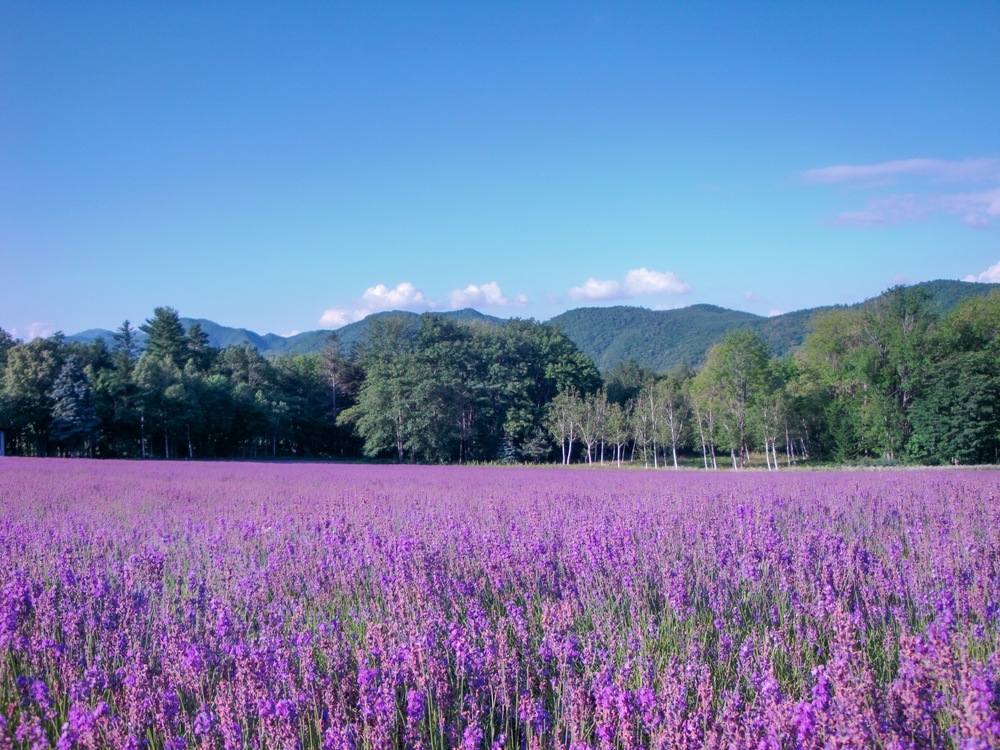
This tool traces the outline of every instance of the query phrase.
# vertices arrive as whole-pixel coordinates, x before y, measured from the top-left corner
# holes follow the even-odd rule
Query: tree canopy
[[[200,321],[183,322],[174,308],[158,307],[139,329],[148,337],[141,352],[136,329],[127,321],[112,335],[110,349],[101,338],[88,344],[69,341],[61,334],[22,343],[0,329],[0,425],[7,453],[176,458],[315,456],[427,462],[637,461],[652,467],[688,465],[779,468],[803,460],[846,462],[994,463],[1000,456],[1000,291],[967,299],[947,311],[923,288],[896,287],[863,306],[830,309],[815,317],[801,346],[778,357],[764,334],[741,326],[719,334],[698,369],[682,365],[661,373],[634,360],[621,361],[604,374],[558,327],[529,320],[460,320],[435,314],[373,317],[353,348],[329,333],[321,353],[266,357],[248,342],[213,348]]]

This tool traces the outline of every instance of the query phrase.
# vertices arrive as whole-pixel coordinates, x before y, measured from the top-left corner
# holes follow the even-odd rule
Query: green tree
[[[0,457],[6,455],[6,429],[10,416],[7,412],[4,399],[3,390],[4,375],[6,368],[8,352],[16,345],[20,342],[4,329],[0,328]]]
[[[186,382],[186,392],[193,403],[197,404],[199,412],[193,426],[195,433],[193,439],[195,444],[193,452],[202,457],[210,458],[233,455],[238,452],[237,429],[235,420],[236,412],[232,384],[227,376],[217,372],[191,375],[189,371],[185,371]]]
[[[835,309],[818,316],[813,322],[812,328],[797,356],[798,372],[795,389],[802,402],[808,404],[812,413],[820,416],[816,447],[819,453],[842,463],[871,453],[875,446],[870,442],[872,409],[868,405],[875,395],[864,374],[861,352],[864,340],[861,314],[859,310]]]
[[[327,380],[330,389],[331,403],[330,412],[335,421],[339,413],[338,398],[343,388],[343,373],[347,363],[347,358],[344,353],[342,344],[336,332],[331,331],[321,353],[322,371]]]
[[[921,378],[929,363],[925,344],[935,317],[930,296],[926,289],[898,286],[890,289],[862,309],[863,363],[867,380],[876,389],[882,455],[892,462],[898,459],[912,431],[909,415],[921,384]]]
[[[113,346],[112,350],[115,367],[126,377],[131,377],[139,357],[140,345],[135,329],[127,318],[113,334]]]
[[[437,462],[456,460],[461,463],[472,457],[497,458],[496,448],[491,445],[491,455],[482,456],[476,428],[484,393],[483,365],[473,327],[436,315],[423,315],[414,341],[413,378],[415,400],[421,406],[412,412],[414,425],[408,447],[419,460]]]
[[[654,387],[656,404],[659,412],[657,420],[658,438],[661,446],[670,446],[673,469],[679,469],[678,450],[684,445],[690,420],[691,409],[687,396],[687,382],[694,374],[687,368],[681,366],[659,380]]]
[[[170,364],[179,369],[183,367],[189,357],[187,337],[177,311],[170,307],[156,307],[152,318],[148,319],[140,328],[148,337],[144,356],[151,357]]]
[[[606,429],[607,440],[614,448],[614,460],[620,468],[624,457],[625,447],[628,443],[630,436],[630,415],[625,406],[611,401],[608,406]]]
[[[3,371],[6,366],[8,352],[16,345],[21,343],[8,332],[0,327],[0,377],[2,377]]]
[[[729,448],[735,467],[742,468],[749,453],[749,439],[754,426],[752,422],[754,400],[759,398],[764,388],[769,357],[769,351],[766,343],[757,333],[746,331],[737,331],[726,336],[709,351],[705,367],[699,376],[703,381],[703,391],[708,393],[724,429],[726,447]]]
[[[113,335],[113,344],[111,352],[111,367],[98,373],[94,386],[96,408],[102,424],[102,443],[110,455],[129,456],[141,454],[141,407],[138,388],[134,375],[139,356],[140,347],[136,331],[126,319]]]
[[[340,448],[340,441],[330,408],[330,385],[323,357],[319,354],[283,356],[274,361],[275,387],[267,389],[268,412],[272,423],[272,451],[276,454],[283,444],[286,453],[297,456],[329,455]]]
[[[60,333],[45,339],[36,339],[30,342],[13,346],[8,351],[0,398],[3,422],[10,431],[11,444],[20,454],[47,455],[52,415],[51,389],[61,368],[64,355],[64,338]]]
[[[930,367],[927,374],[925,390],[912,409],[914,431],[912,453],[919,459],[932,463],[950,463],[973,464],[996,462],[1000,455],[1000,363],[992,353],[985,351],[958,351]]]
[[[640,365],[635,359],[628,359],[619,362],[612,367],[605,378],[609,402],[616,403],[623,405],[629,401],[636,398],[643,387],[655,380],[656,374],[651,368]]]
[[[148,354],[140,359],[135,371],[135,378],[140,404],[140,424],[141,456],[155,455],[152,445],[162,445],[162,456],[167,459],[176,453],[176,437],[174,433],[181,424],[184,407],[183,403],[185,396],[181,369],[168,357],[163,358]],[[162,443],[152,440],[154,432],[162,436]]]
[[[931,298],[925,289],[895,287],[856,310],[835,310],[817,318],[812,332],[807,338],[800,359],[803,379],[826,391],[829,400],[824,410],[828,449],[838,460],[875,455],[890,461],[899,460],[912,431],[910,413],[919,395],[922,382],[931,361],[929,346],[936,320]]]
[[[587,464],[593,464],[595,457],[599,457],[601,463],[604,464],[604,442],[606,437],[609,408],[606,391],[602,389],[583,397],[578,413],[578,420],[577,424],[579,437],[586,451]]]
[[[967,300],[952,310],[939,327],[926,337],[924,349],[929,359],[919,397],[914,402],[911,414],[913,433],[907,452],[919,460],[934,463],[984,463],[997,461],[1000,436],[1000,292],[994,291],[989,294]]]
[[[542,428],[537,428],[536,431],[525,440],[519,452],[522,455],[529,461],[533,463],[540,463],[546,460],[552,452],[552,446],[548,436]],[[513,447],[513,440],[506,438],[506,444]],[[518,453],[515,448],[514,456]]]
[[[697,430],[705,469],[717,470],[716,437],[716,431],[715,412],[721,399],[718,385],[713,377],[704,374],[704,370],[688,382],[686,390],[694,418],[694,426]]]
[[[936,351],[942,355],[957,351],[971,352],[976,351],[984,351],[1000,357],[1000,290],[995,290],[986,295],[970,298],[954,308],[944,322],[943,328],[936,342]]]
[[[574,388],[581,395],[593,393],[601,386],[600,376],[589,357],[585,355],[562,333],[550,326],[533,321],[516,319],[491,329],[483,328],[480,355],[484,359],[483,389],[487,422],[490,432],[498,445],[501,437],[508,436],[520,447],[540,430],[547,431],[546,416],[548,404],[559,394]]]
[[[655,444],[654,440],[655,422],[655,415],[651,401],[650,389],[646,387],[637,396],[626,405],[630,418],[631,435],[633,444],[633,459],[636,451],[641,453],[644,467],[649,468],[649,457],[653,456],[655,466]]]
[[[753,416],[752,421],[756,429],[758,440],[762,445],[768,470],[779,469],[777,445],[780,440],[788,441],[788,429],[789,399],[787,390],[788,380],[794,373],[794,368],[789,366],[787,360],[775,359],[767,363],[761,379],[761,386],[755,394],[752,403]]]
[[[573,448],[585,403],[575,388],[570,388],[557,394],[547,405],[546,418],[546,426],[553,440],[560,445],[562,460],[563,465],[571,463]]]
[[[412,416],[419,407],[415,400],[415,355],[409,322],[401,316],[387,316],[371,320],[365,338],[358,346],[357,360],[365,375],[356,404],[340,413],[337,423],[354,426],[364,442],[363,450],[366,455],[374,457],[392,450],[400,463],[404,460],[414,427]]]
[[[210,339],[199,322],[192,322],[187,330],[185,338],[185,360],[192,363],[199,372],[207,372],[211,367],[219,350],[210,345]]]
[[[53,403],[52,410],[51,436],[62,448],[65,453],[75,455],[84,452],[90,453],[99,421],[95,410],[93,390],[76,356],[68,356],[52,386],[51,398]]]
[[[274,416],[270,411],[270,405],[282,399],[267,396],[276,386],[277,377],[274,366],[250,344],[245,343],[226,347],[218,355],[213,374],[222,374],[230,383],[232,412],[232,431],[229,437],[229,454],[246,457],[255,457],[273,435]]]

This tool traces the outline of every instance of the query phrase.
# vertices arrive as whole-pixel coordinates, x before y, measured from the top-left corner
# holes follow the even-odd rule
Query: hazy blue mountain
[[[261,334],[245,329],[225,326],[206,319],[181,317],[180,321],[186,329],[193,323],[199,323],[207,336],[211,346],[221,348],[248,343],[267,356],[277,356],[287,354],[305,354],[320,352],[331,334],[330,330],[314,330],[286,336],[271,333]],[[420,314],[403,311],[373,313],[360,321],[345,325],[336,331],[344,348],[349,351],[362,339],[367,329],[369,321],[386,316],[402,316],[410,319],[414,328],[419,324]],[[504,319],[487,315],[470,308],[439,313],[444,317],[464,322],[497,325],[504,323]],[[114,344],[113,331],[106,329],[89,329],[66,337],[68,340],[86,343],[103,337],[110,348]],[[144,333],[137,331],[137,339],[144,344],[146,337]]]
[[[97,328],[89,329],[65,337],[67,341],[86,343],[102,338],[104,339],[108,347],[112,347],[114,343],[114,332],[110,330]],[[136,330],[136,339],[144,345],[146,336],[143,332]]]
[[[258,349],[261,353],[268,354],[275,349],[283,349],[287,338],[274,334],[266,334],[262,335],[242,328],[233,328],[221,325],[206,319],[180,318],[186,330],[193,323],[199,323],[205,332],[212,346],[220,348],[248,343]]]
[[[804,341],[813,318],[830,307],[809,308],[770,318],[702,303],[684,308],[658,311],[628,306],[578,308],[563,313],[548,321],[565,333],[585,353],[592,357],[600,369],[606,371],[619,362],[632,358],[661,372],[683,362],[696,366],[702,362],[708,349],[730,330],[747,329],[759,332],[778,355],[789,352]],[[285,337],[271,333],[262,335],[246,329],[223,326],[206,319],[180,318],[183,324],[199,323],[208,336],[211,345],[222,348],[235,344],[249,343],[267,356],[321,352],[331,332],[327,330],[314,330]],[[987,293],[1000,285],[943,280],[914,285],[927,290],[944,314],[966,298]],[[350,351],[363,337],[371,320],[390,315],[401,315],[409,318],[415,328],[421,316],[411,312],[380,312],[336,330],[344,349]],[[439,313],[451,319],[500,326],[505,320],[468,309]],[[87,342],[102,336],[111,347],[114,332],[102,329],[92,329],[68,336],[69,340]],[[146,337],[139,331],[140,341]]]

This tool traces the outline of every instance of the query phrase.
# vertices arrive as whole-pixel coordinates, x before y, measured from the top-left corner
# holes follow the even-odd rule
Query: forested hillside
[[[321,352],[326,344],[331,331],[324,329],[304,332],[287,336],[270,333],[262,335],[246,329],[227,327],[206,319],[181,317],[180,322],[186,328],[193,324],[198,324],[207,337],[210,345],[222,349],[235,345],[249,344],[262,354],[269,357],[293,354],[315,354]],[[351,351],[364,336],[371,322],[387,316],[401,317],[407,319],[414,331],[419,324],[420,314],[403,311],[374,313],[359,321],[346,325],[336,330],[338,337],[347,351]],[[504,320],[467,308],[459,310],[436,313],[444,318],[460,322],[494,324],[502,324]],[[90,329],[66,337],[69,342],[90,343],[102,337],[106,343],[113,341],[115,332],[104,329]],[[145,347],[146,336],[140,329],[135,336],[140,350]]]
[[[58,335],[21,343],[0,329],[0,453],[140,458],[287,457],[361,457],[423,462],[516,461],[634,461],[654,467],[696,457],[705,468],[758,464],[773,468],[805,460],[994,464],[1000,456],[1000,289],[941,284],[894,288],[864,304],[799,313],[811,329],[798,346],[796,317],[766,319],[703,305],[659,314],[631,307],[597,310],[580,347],[556,325],[514,319],[501,324],[469,311],[458,316],[382,314],[341,331],[357,337],[353,346],[327,332],[320,353],[265,356],[244,331],[223,348],[211,345],[208,321],[184,323],[173,308],[157,308],[138,330],[126,320],[107,343],[103,336],[83,344]],[[664,373],[629,354],[662,364],[661,340],[675,351],[694,353],[709,347],[699,368],[681,364]],[[602,375],[585,348],[616,351],[616,363]],[[971,289],[990,292],[955,299]],[[620,325],[637,338],[621,338]]]
[[[758,333],[767,343],[774,354],[782,356],[803,343],[815,318],[832,308],[820,307],[796,311],[772,317],[765,317],[708,305],[695,305],[686,308],[658,311],[632,307],[582,308],[568,311],[548,321],[565,333],[587,354],[592,357],[602,371],[609,370],[619,363],[630,359],[661,373],[681,364],[697,367],[704,363],[708,350],[728,332],[742,330]],[[940,280],[915,285],[911,288],[927,292],[934,308],[940,313],[947,313],[962,300],[987,293],[1000,285]],[[843,307],[854,308],[870,303],[870,301]]]
[[[605,372],[624,361],[631,360],[662,373],[682,363],[696,367],[702,364],[710,347],[726,333],[737,329],[758,332],[776,355],[782,355],[801,345],[809,331],[812,319],[830,307],[812,308],[769,317],[702,304],[679,309],[660,311],[624,306],[580,308],[563,313],[547,321],[564,333]],[[223,326],[206,319],[180,318],[185,328],[196,322],[207,336],[210,346],[220,348],[247,343],[267,357],[295,354],[315,354],[322,350],[330,333],[325,329],[284,336],[271,333],[261,335],[245,329]],[[983,294],[1000,285],[941,280],[913,286],[928,292],[938,312],[945,313],[966,298]],[[421,317],[417,313],[395,311],[378,313],[338,329],[337,334],[346,351],[350,352],[364,336],[371,322],[387,316],[403,316],[415,330]],[[505,320],[468,309],[437,313],[453,321],[501,325]],[[87,343],[103,337],[108,345],[114,339],[112,330],[93,329],[68,336],[69,341]],[[137,338],[140,348],[146,344],[141,330]]]

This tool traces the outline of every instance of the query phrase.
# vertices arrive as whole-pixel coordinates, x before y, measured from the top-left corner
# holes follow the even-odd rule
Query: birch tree
[[[684,372],[675,372],[656,382],[655,391],[657,407],[659,414],[658,427],[661,438],[661,445],[669,445],[671,450],[673,467],[678,470],[678,449],[683,440],[688,421],[690,411],[684,393]]]
[[[571,462],[573,446],[576,438],[581,408],[581,398],[574,387],[559,393],[550,403],[547,410],[546,426],[555,441],[559,442],[561,448],[562,464],[567,465]]]
[[[630,437],[630,417],[627,406],[611,402],[608,407],[606,433],[607,439],[614,447],[614,459],[618,467],[621,468],[624,451]]]
[[[747,331],[738,331],[728,335],[709,350],[705,367],[702,373],[706,389],[721,408],[721,420],[728,447],[733,458],[734,468],[744,468],[749,452],[749,439],[752,427],[751,422],[753,400],[763,387],[769,355],[767,345],[759,334]]]

